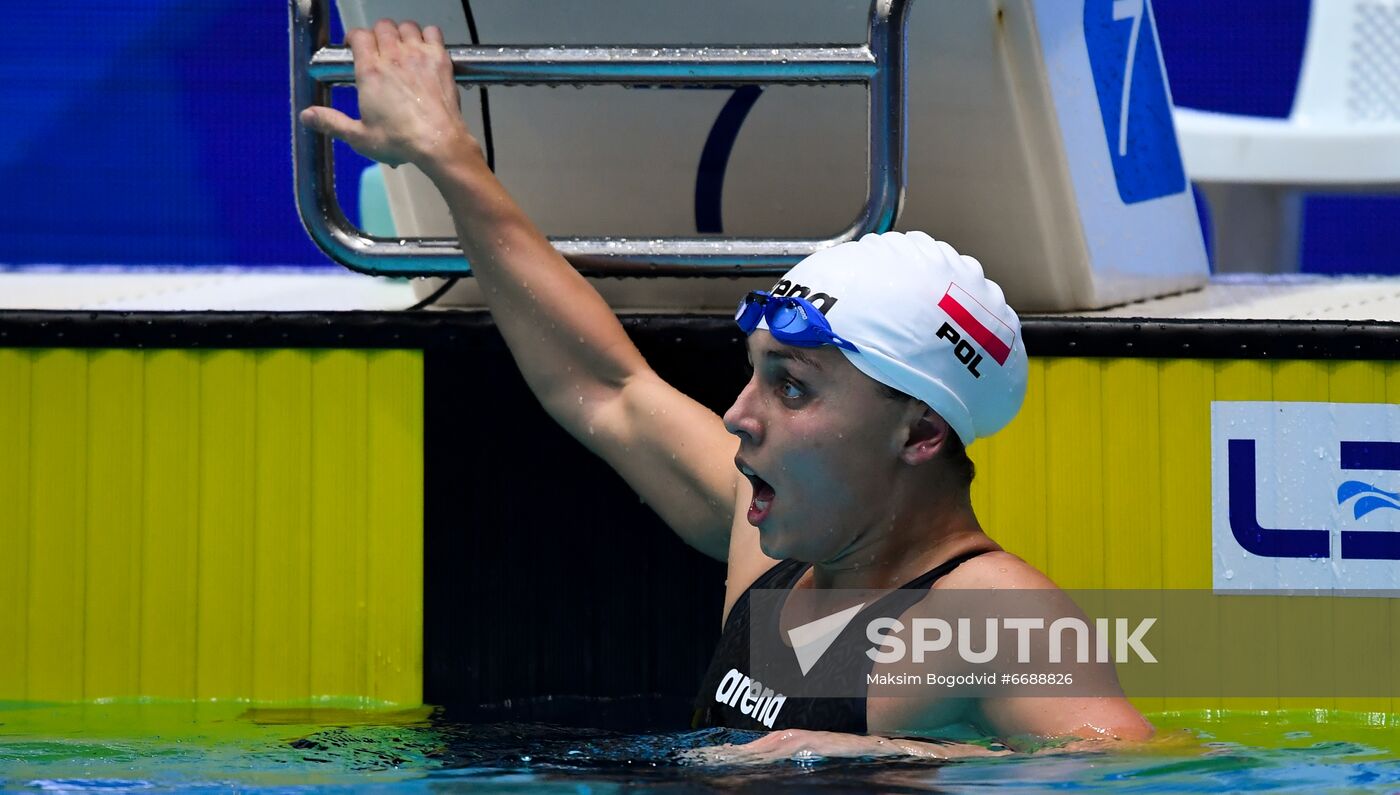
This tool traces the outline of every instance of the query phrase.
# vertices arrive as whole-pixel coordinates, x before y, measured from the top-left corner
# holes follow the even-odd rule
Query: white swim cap
[[[773,289],[773,295],[804,297],[822,311],[835,333],[854,344],[860,351],[840,350],[857,369],[879,382],[923,401],[947,421],[965,445],[994,433],[1009,423],[1023,403],[1027,381],[1027,359],[1018,316],[1006,303],[1000,286],[985,278],[980,262],[921,232],[872,234],[813,254],[794,266]]]

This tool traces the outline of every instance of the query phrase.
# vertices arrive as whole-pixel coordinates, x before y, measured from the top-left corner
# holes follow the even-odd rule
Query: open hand
[[[372,30],[352,29],[346,37],[353,54],[361,120],[355,120],[332,108],[319,106],[302,109],[299,118],[306,126],[344,141],[364,156],[394,167],[408,161],[424,167],[435,161],[448,159],[478,149],[461,118],[458,92],[440,29],[433,25],[421,30],[415,22],[381,19]]]
[[[748,744],[727,744],[692,750],[681,755],[684,761],[703,764],[763,764],[786,760],[801,761],[817,761],[828,758],[905,756],[929,759],[942,759],[1002,755],[1008,752],[961,744],[943,744],[842,733],[792,729],[772,732]]]

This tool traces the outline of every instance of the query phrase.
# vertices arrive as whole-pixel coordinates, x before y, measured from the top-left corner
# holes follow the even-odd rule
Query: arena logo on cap
[[[969,338],[979,346],[999,365],[1005,364],[1015,340],[1015,331],[979,302],[969,293],[955,283],[951,283],[938,305],[949,317],[953,323],[943,323],[936,336],[948,340],[954,347],[954,354],[975,377],[980,377],[977,366],[983,358],[965,338]]]
[[[812,304],[824,315],[828,314],[830,310],[839,301],[836,297],[823,292],[812,293],[812,288],[784,279],[776,284],[770,292],[773,297],[782,297],[803,298]]]

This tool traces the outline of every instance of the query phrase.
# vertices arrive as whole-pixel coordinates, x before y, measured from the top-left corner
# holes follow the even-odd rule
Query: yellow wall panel
[[[422,699],[422,354],[409,351],[6,350],[0,350],[0,485],[0,620],[0,699],[67,700],[134,697],[300,702],[329,697],[416,704]]]
[[[1171,589],[1209,589],[1212,585],[1211,504],[1200,496],[1211,492],[1211,448],[1209,434],[1197,430],[1210,427],[1210,403],[1214,390],[1214,368],[1212,362],[1196,360],[1159,360],[1159,442],[1162,540],[1161,545],[1162,586]],[[1220,706],[1218,698],[1175,698],[1170,705],[1176,709],[1214,709]],[[1214,614],[1203,617],[1203,624],[1196,631],[1219,635]],[[1153,702],[1149,708],[1165,708],[1167,704]],[[1177,627],[1162,627],[1165,632],[1179,631]]]
[[[1159,366],[1157,360],[1105,360],[1101,383],[1103,407],[1102,420],[1102,506],[1104,526],[1104,588],[1160,588],[1163,584],[1162,480]]]
[[[315,410],[310,431],[314,440],[312,466],[317,475],[311,486],[311,543],[310,596],[313,607],[310,614],[311,664],[313,676],[338,692],[367,692],[368,682],[363,652],[366,635],[366,601],[368,537],[367,497],[370,471],[353,463],[368,461],[368,427],[363,421],[368,401],[368,365],[365,357],[344,351],[329,351],[312,356],[312,398]],[[325,609],[331,605],[341,605],[343,609]]]
[[[422,697],[423,357],[414,351],[0,351],[0,549],[0,618],[0,698],[71,700],[142,695],[288,702],[335,695],[415,705]],[[1004,432],[969,449],[979,468],[973,503],[991,535],[1069,588],[1210,588],[1211,582],[1210,404],[1212,400],[1400,401],[1400,367],[1392,363],[1165,360],[1036,359],[1031,362],[1026,407]],[[1314,600],[1307,622],[1375,621],[1379,647],[1400,679],[1400,662],[1390,657],[1392,632],[1400,629],[1400,606],[1377,598],[1343,606]],[[1325,706],[1389,710],[1390,699],[1177,699],[1148,699],[1145,708]],[[1241,664],[1278,653],[1278,630],[1261,625],[1255,634],[1231,639]],[[1339,653],[1319,642],[1318,655]]]
[[[1163,586],[1160,434],[1158,362],[1151,360],[1104,360],[1101,379],[1102,401],[1102,511],[1104,524],[1103,587],[1113,589],[1157,589]],[[1140,707],[1152,712],[1164,708],[1161,698],[1145,698]],[[1134,488],[1123,482],[1128,473]]]
[[[253,480],[258,497],[255,512],[256,540],[253,637],[253,697],[260,701],[289,701],[307,694],[309,669],[310,551],[309,547],[311,467],[307,454],[310,448],[312,411],[310,370],[304,353],[279,349],[259,358],[256,377],[256,454]]]
[[[246,697],[253,692],[253,618],[256,533],[249,530],[255,527],[256,403],[256,362],[261,353],[233,350],[204,353],[200,370],[200,393],[198,486],[200,497],[197,602],[195,697],[202,699]]]
[[[1045,368],[1043,359],[1029,362],[1027,395],[1021,410],[1007,428],[987,439],[974,443],[968,451],[979,472],[997,473],[995,477],[978,476],[974,479],[973,498],[974,508],[986,532],[1005,548],[1037,567],[1045,567],[1047,557],[1045,450]]]
[[[422,356],[400,351],[387,351],[370,358],[369,405],[381,409],[370,413],[368,449],[372,487],[368,495],[368,515],[371,526],[385,529],[369,538],[367,570],[368,584],[367,647],[376,653],[368,662],[372,698],[395,703],[421,702],[423,659],[422,641],[422,565],[423,549],[421,484],[424,478],[422,453],[416,456],[393,455],[411,445],[421,448],[424,431],[422,412],[404,401],[421,404],[421,398],[395,386],[402,383],[422,383],[423,373]]]
[[[1063,588],[1087,589],[1104,587],[1103,461],[1102,428],[1103,402],[1101,361],[1092,359],[1052,359],[1045,366],[1047,517],[1048,536],[1046,573]]]
[[[32,352],[0,348],[0,505],[6,506],[0,512],[0,568],[0,649],[0,700],[26,699],[28,678],[29,538],[31,486],[30,481],[31,388]]]
[[[141,692],[157,698],[188,699],[195,694],[198,534],[199,499],[198,466],[199,357],[176,349],[150,352],[145,359],[145,458],[142,485],[145,499],[144,538],[142,563]]]
[[[87,578],[84,654],[85,682],[82,697],[92,699],[141,692],[141,651],[145,646],[129,641],[141,634],[145,508],[144,491],[145,386],[141,352],[122,350],[93,351],[89,357],[88,400],[89,441],[86,555]]]
[[[87,356],[77,350],[38,351],[32,361],[29,452],[31,493],[28,556],[28,603],[26,640],[28,648],[27,698],[44,701],[82,696],[84,679],[82,670],[85,630],[85,572],[87,432]]]
[[[1210,427],[1210,402],[1214,393],[1215,372],[1211,362],[1195,360],[1170,360],[1160,362],[1160,477],[1162,485],[1162,518],[1164,530],[1162,549],[1164,588],[1211,588],[1210,542],[1211,512],[1209,501],[1200,498],[1211,489],[1211,451],[1209,434],[1197,430]]]

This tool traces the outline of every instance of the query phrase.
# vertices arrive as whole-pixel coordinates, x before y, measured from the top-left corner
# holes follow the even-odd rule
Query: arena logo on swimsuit
[[[721,681],[715,693],[716,702],[737,708],[745,715],[771,729],[786,700],[786,696],[778,693],[736,670],[732,667]]]

